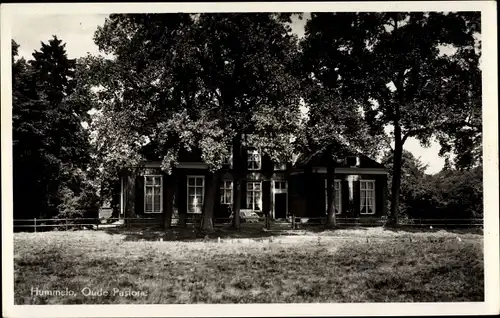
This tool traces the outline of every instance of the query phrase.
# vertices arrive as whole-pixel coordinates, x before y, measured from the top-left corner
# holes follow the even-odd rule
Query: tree
[[[95,40],[101,50],[115,55],[113,60],[93,59],[93,64],[100,70],[96,84],[100,84],[99,98],[102,102],[99,118],[95,121],[100,155],[104,162],[112,162],[115,167],[125,167],[144,158],[140,151],[147,145],[157,155],[163,158],[163,170],[174,172],[180,150],[200,149],[203,161],[207,163],[212,173],[207,183],[207,198],[204,209],[204,227],[210,230],[215,196],[210,196],[218,185],[218,173],[232,146],[235,176],[234,203],[235,227],[239,226],[240,183],[246,171],[245,161],[242,155],[242,144],[251,143],[274,157],[290,153],[289,136],[294,130],[298,108],[297,80],[291,75],[296,40],[285,25],[286,16],[271,14],[202,14],[198,15],[178,14],[155,14],[151,15],[111,15],[103,27],[97,30]]]
[[[459,219],[482,218],[483,212],[482,179],[482,166],[480,165],[471,169],[464,171],[457,169],[445,168],[441,171],[432,175],[425,173],[427,166],[423,163],[411,153],[407,151],[403,151],[402,162],[402,171],[400,197],[401,208],[399,213],[400,218],[417,219],[441,219],[448,223],[452,222],[453,219]],[[393,163],[393,154],[388,152],[382,162],[390,169]],[[466,223],[466,221],[462,220],[458,223]]]
[[[480,30],[479,14],[466,12],[454,13],[423,12],[405,13],[384,13],[313,13],[306,26],[306,35],[303,41],[304,53],[316,68],[314,74],[326,87],[338,90],[342,98],[352,98],[363,110],[363,114],[372,135],[384,135],[387,127],[392,128],[389,136],[394,144],[394,159],[392,189],[391,220],[396,223],[399,204],[402,153],[405,141],[411,137],[416,138],[427,146],[433,136],[438,138],[444,146],[441,154],[451,151],[474,151],[469,142],[480,135],[480,130],[466,128],[480,124],[480,105],[477,101],[480,90],[480,79],[478,67],[479,58],[478,45],[475,38]],[[466,81],[465,76],[472,69],[474,77]],[[458,51],[454,55],[445,51],[454,49]],[[471,155],[469,159],[477,159]]]
[[[403,149],[401,165],[401,178],[400,201],[400,207],[398,219],[403,218],[419,217],[411,212],[415,207],[416,198],[422,193],[428,185],[426,172],[427,166],[420,159],[415,157],[412,153]],[[383,158],[381,162],[389,169],[389,181],[392,179],[392,175],[394,160],[394,154],[392,151],[388,151]],[[425,207],[427,208],[433,204],[426,204]],[[389,182],[389,187],[392,185]]]
[[[200,14],[193,40],[199,43],[197,56],[199,75],[205,89],[205,100],[210,102],[206,104],[212,118],[216,118],[225,135],[231,139],[234,175],[233,208],[235,227],[239,228],[240,195],[240,185],[246,173],[246,159],[242,157],[242,145],[252,145],[275,160],[291,159],[291,135],[296,132],[299,113],[299,82],[294,75],[297,52],[296,47],[297,39],[286,22],[290,22],[290,14],[263,14]]]
[[[195,107],[192,101],[193,92],[188,72],[183,63],[187,58],[189,47],[184,47],[184,34],[188,33],[193,21],[189,14],[135,14],[125,15],[113,14],[106,21],[103,27],[98,27],[93,39],[102,52],[112,55],[111,59],[101,57],[89,56],[85,58],[90,85],[97,88],[94,92],[95,98],[98,102],[91,126],[94,136],[93,143],[96,150],[96,160],[99,164],[103,195],[108,196],[119,186],[118,177],[123,169],[133,167],[142,161],[154,157],[162,160],[162,169],[171,175],[182,149],[190,150],[193,140],[187,127],[191,121],[190,114]],[[170,227],[171,207],[167,206],[166,228]],[[164,183],[168,191],[173,185],[173,178],[169,176]],[[167,203],[172,198],[166,198]]]
[[[313,77],[305,77],[304,87],[306,104],[309,108],[307,121],[302,125],[304,137],[301,141],[304,153],[322,153],[327,156],[327,226],[333,229],[336,225],[335,212],[335,193],[334,189],[335,167],[348,155],[358,152],[375,156],[379,151],[379,142],[369,134],[369,128],[365,123],[354,102],[341,97],[337,91],[325,88],[322,82]],[[312,72],[306,59],[303,72],[308,73]]]
[[[453,218],[458,219],[483,218],[483,169],[481,164],[471,169],[464,171],[458,169],[444,170],[432,176],[428,181],[428,187],[425,188],[430,190],[438,188],[434,197],[438,198],[438,202],[436,212],[437,217],[451,219]],[[459,223],[465,223],[463,220]]]
[[[14,204],[16,217],[52,217],[60,212],[59,206],[70,191],[75,196],[80,196],[84,187],[85,191],[92,191],[83,185],[89,157],[88,150],[88,136],[81,123],[86,106],[79,101],[74,94],[76,85],[75,74],[75,61],[67,58],[63,42],[55,36],[46,44],[42,42],[41,50],[33,53],[34,59],[27,63],[23,58],[13,61],[13,142],[14,168]],[[17,44],[13,43],[13,57],[17,52]],[[73,209],[81,209],[89,206],[74,206]],[[25,193],[30,193],[30,200],[26,200]]]
[[[133,166],[140,162],[154,157],[162,160],[162,169],[168,173],[165,184],[168,196],[165,201],[169,203],[173,194],[173,174],[181,152],[201,148],[203,160],[213,167],[221,164],[228,152],[227,141],[213,120],[205,115],[206,109],[203,98],[203,88],[196,76],[195,64],[192,60],[195,47],[191,37],[194,20],[191,14],[155,14],[133,15],[111,15],[103,27],[98,28],[95,35],[95,42],[103,52],[113,54],[116,58],[110,59],[88,56],[87,61],[89,72],[94,74],[92,83],[100,89],[95,93],[100,104],[92,126],[96,133],[95,143],[104,179],[109,186],[115,183],[121,169]],[[170,227],[172,206],[168,203],[166,210],[165,226]]]
[[[13,195],[14,217],[20,219],[37,217],[48,214],[49,207],[47,199],[48,195],[46,187],[49,162],[43,154],[44,128],[43,121],[39,118],[42,114],[36,109],[42,105],[37,96],[35,77],[33,70],[27,62],[22,58],[16,60],[18,45],[12,40],[13,55],[12,68],[12,84],[13,98],[12,102],[13,150]],[[26,200],[25,193],[31,193],[30,200]]]

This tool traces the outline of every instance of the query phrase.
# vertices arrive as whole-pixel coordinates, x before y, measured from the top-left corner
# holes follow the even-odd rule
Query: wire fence
[[[99,230],[114,228],[130,228],[134,227],[151,228],[164,228],[168,222],[163,218],[144,218],[137,217],[133,218],[81,218],[27,219],[14,219],[14,231],[25,231],[36,232],[56,230],[59,231],[80,230],[84,229]],[[299,217],[276,220],[266,217],[246,217],[240,219],[240,228],[258,228],[272,230],[293,230],[320,229],[325,227],[327,222],[326,217],[309,218]],[[418,219],[404,219],[398,226],[404,228],[420,229],[425,228],[483,228],[483,219],[479,218],[457,219],[431,219],[420,218]],[[340,218],[336,217],[336,227],[373,227],[386,225],[386,219],[382,218]],[[201,215],[188,215],[181,217],[175,217],[171,218],[170,227],[178,227],[199,228],[203,226],[203,219]],[[233,218],[215,218],[211,219],[213,228],[226,228],[233,227]]]

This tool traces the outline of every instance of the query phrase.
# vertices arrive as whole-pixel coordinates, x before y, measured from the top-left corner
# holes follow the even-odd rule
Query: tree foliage
[[[14,212],[16,218],[40,217],[50,217],[58,215],[61,210],[60,205],[75,197],[89,195],[93,190],[91,185],[86,185],[86,171],[90,160],[88,135],[80,123],[85,116],[86,106],[77,96],[75,89],[77,85],[75,60],[68,59],[62,41],[55,36],[46,44],[42,42],[40,51],[33,52],[33,59],[27,62],[22,58],[16,60],[18,44],[12,41],[13,55],[13,121],[14,193]],[[73,210],[96,209],[95,200],[81,200],[79,204],[66,205],[66,211],[70,205]]]
[[[400,222],[404,223],[407,219],[438,219],[442,220],[482,218],[483,214],[482,165],[463,171],[451,168],[446,168],[435,174],[430,175],[425,172],[427,166],[409,152],[404,150],[403,154],[400,199],[400,209],[399,214]],[[393,153],[388,153],[382,161],[390,169],[393,164]],[[459,223],[468,223],[466,219]]]
[[[305,64],[311,71],[310,76],[316,78],[322,88],[336,91],[343,99],[354,100],[363,110],[363,114],[372,135],[384,135],[386,127],[392,127],[392,132],[388,135],[394,143],[394,163],[391,215],[397,217],[401,166],[401,159],[404,142],[412,136],[428,146],[432,137],[437,137],[442,146],[442,155],[453,151],[457,156],[456,164],[468,167],[478,159],[479,150],[471,145],[480,138],[480,92],[479,49],[476,37],[480,31],[480,14],[472,12],[447,13],[431,12],[415,12],[409,13],[391,12],[387,13],[313,13],[306,26],[306,36],[302,43]],[[446,50],[456,50],[454,55]]]
[[[99,113],[95,122],[97,151],[102,161],[119,169],[145,159],[144,148],[148,149],[163,160],[162,168],[169,173],[178,161],[181,150],[201,149],[203,159],[214,173],[221,168],[232,146],[235,167],[245,169],[235,139],[248,142],[275,157],[291,154],[289,138],[295,130],[298,113],[298,98],[297,81],[292,73],[296,41],[283,21],[287,21],[287,15],[263,14],[157,14],[133,15],[111,15],[95,34],[95,42],[104,53],[113,53],[113,60],[89,58],[89,68],[95,69],[96,84],[101,86],[97,95],[100,102]]]
[[[399,218],[405,219],[411,217],[408,213],[412,201],[426,186],[426,173],[427,165],[423,164],[420,159],[415,157],[411,152],[404,150],[402,154],[401,168],[400,203]],[[383,158],[382,163],[389,169],[389,191],[390,191],[394,161],[394,155],[392,151],[388,151]],[[391,197],[391,193],[389,192],[389,197]]]

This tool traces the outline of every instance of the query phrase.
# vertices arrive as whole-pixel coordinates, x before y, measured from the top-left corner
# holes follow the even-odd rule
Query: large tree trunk
[[[136,216],[135,210],[136,188],[136,177],[137,173],[136,169],[130,169],[126,176],[126,184],[124,190],[126,194],[125,199],[125,207],[124,212],[125,224],[132,223],[132,221],[130,218],[135,218]]]
[[[326,222],[327,227],[332,229],[336,227],[335,203],[335,199],[334,182],[335,167],[332,155],[333,155],[331,149],[329,149],[328,152],[327,176],[327,224]]]
[[[110,201],[112,209],[111,219],[118,219],[121,217],[120,213],[122,208],[120,204],[124,204],[125,203],[121,201],[121,196],[123,195],[121,187],[123,182],[125,182],[121,179],[125,177],[120,172],[119,179],[119,186],[116,186],[112,187],[114,188],[111,195]],[[103,203],[105,202],[101,202],[101,206]]]
[[[241,178],[236,177],[233,182],[233,225],[235,229],[239,229],[240,227],[240,219],[241,197]]]
[[[174,184],[174,180],[175,180],[173,175],[169,175],[165,177],[165,196],[164,203],[165,201],[164,212],[164,228],[168,230],[169,228],[170,230],[172,222],[173,208]]]
[[[207,185],[206,190],[203,210],[202,229],[206,231],[211,231],[214,229],[213,224],[214,207],[216,202],[216,193],[217,187],[219,183],[219,172],[212,172],[207,175],[206,184]]]
[[[240,219],[241,197],[241,185],[244,169],[242,153],[242,134],[238,133],[235,137],[233,141],[233,225],[235,229],[240,229]]]
[[[394,136],[395,134],[395,146],[393,158],[393,174],[392,178],[391,201],[391,209],[389,223],[392,225],[397,225],[398,223],[399,206],[400,192],[401,170],[402,155],[403,145],[401,137],[401,130],[399,125],[395,125]]]

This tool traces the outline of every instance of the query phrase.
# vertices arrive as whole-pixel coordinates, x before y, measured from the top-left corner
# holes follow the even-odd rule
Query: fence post
[[[295,218],[294,214],[292,214],[292,229],[295,230],[296,229]]]
[[[36,218],[34,218],[34,231],[36,234]]]
[[[68,221],[66,217],[65,222],[65,230],[68,231]]]
[[[99,225],[100,221],[99,217],[97,217],[96,226],[96,230],[100,229],[99,228]]]

